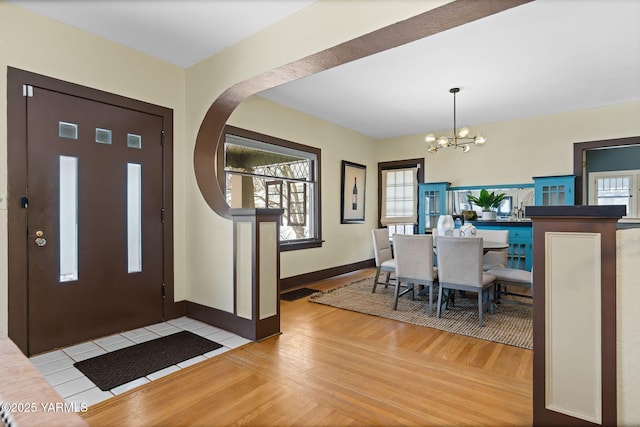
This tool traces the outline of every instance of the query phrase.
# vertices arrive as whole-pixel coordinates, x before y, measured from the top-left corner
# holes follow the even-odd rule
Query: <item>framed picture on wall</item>
[[[366,166],[342,160],[341,187],[341,224],[364,223],[365,217],[365,199],[366,177]]]

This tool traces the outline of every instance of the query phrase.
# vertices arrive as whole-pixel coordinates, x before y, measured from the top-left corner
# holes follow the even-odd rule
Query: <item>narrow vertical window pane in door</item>
[[[60,274],[59,278],[60,282],[78,281],[78,229],[77,225],[78,215],[77,208],[78,204],[77,197],[77,169],[78,161],[77,157],[59,156],[59,205],[60,260]]]
[[[128,273],[142,272],[141,212],[141,164],[128,163],[127,168],[127,228],[128,250]]]

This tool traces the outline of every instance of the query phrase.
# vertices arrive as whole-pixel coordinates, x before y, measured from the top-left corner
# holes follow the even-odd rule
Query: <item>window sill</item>
[[[280,252],[283,252],[304,249],[315,248],[322,247],[324,240],[304,240],[306,241],[292,242],[280,242]]]

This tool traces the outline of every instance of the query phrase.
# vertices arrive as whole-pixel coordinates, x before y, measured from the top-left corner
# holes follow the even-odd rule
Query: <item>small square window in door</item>
[[[127,134],[127,146],[128,148],[141,149],[142,147],[141,141],[141,137],[140,135],[132,134]]]

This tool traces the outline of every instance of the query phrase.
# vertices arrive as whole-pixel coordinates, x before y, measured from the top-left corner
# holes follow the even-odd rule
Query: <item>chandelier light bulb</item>
[[[480,135],[475,136],[474,139],[474,144],[480,146],[481,146],[485,145],[486,141],[485,137],[479,134]]]
[[[437,141],[438,145],[442,147],[447,147],[449,144],[449,140],[447,137],[441,136],[443,137],[439,137]]]
[[[425,138],[425,141],[429,144],[430,144],[436,141],[436,138],[434,134],[427,134]]]
[[[462,147],[462,152],[465,153],[469,152],[470,150],[470,146],[467,144]]]
[[[464,127],[459,130],[458,135],[459,137],[464,138],[468,136],[470,132],[469,128],[465,127]]]

